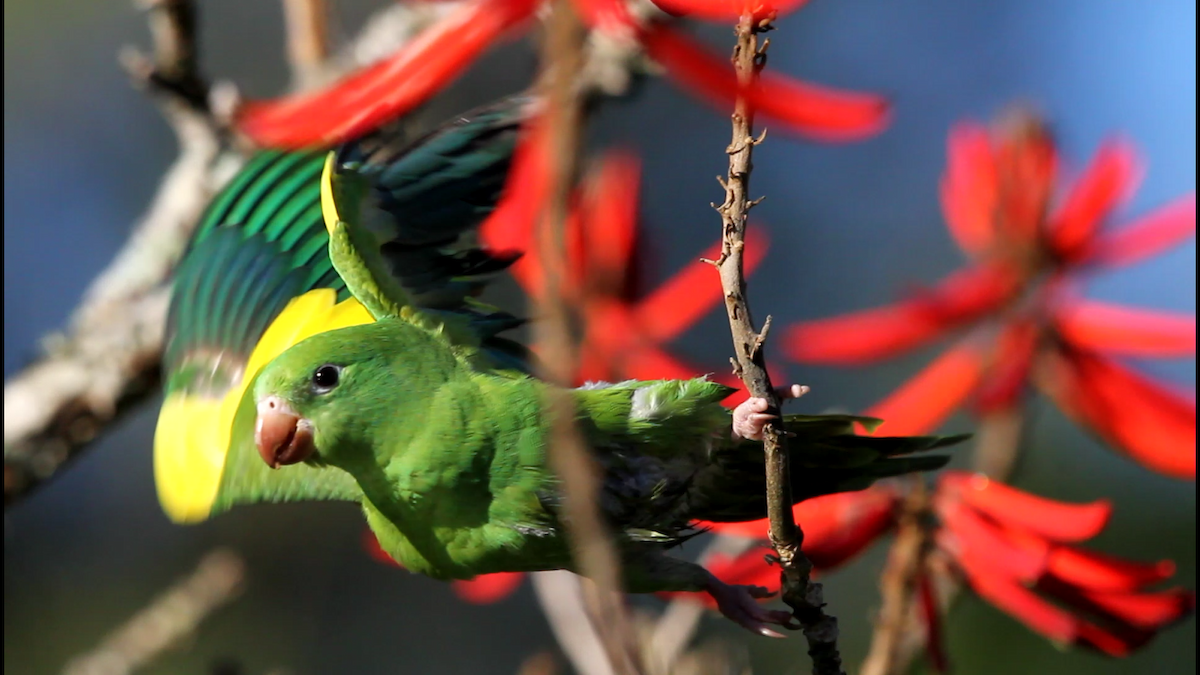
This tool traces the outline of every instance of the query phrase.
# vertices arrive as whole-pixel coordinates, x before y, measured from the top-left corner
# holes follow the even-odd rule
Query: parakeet
[[[354,168],[330,157],[322,187],[331,261],[351,290],[377,322],[322,332],[291,347],[262,368],[251,387],[254,420],[254,443],[263,463],[283,475],[296,470],[343,471],[359,487],[365,518],[385,551],[406,568],[441,579],[462,579],[493,572],[575,569],[562,521],[560,484],[547,464],[552,423],[545,403],[554,386],[480,358],[483,344],[452,317],[439,317],[419,308],[389,274],[359,214],[368,185]],[[732,389],[703,378],[679,381],[634,381],[586,386],[567,391],[576,411],[574,420],[602,471],[598,507],[617,534],[627,591],[707,591],[724,614],[752,631],[774,635],[768,624],[789,625],[790,614],[760,607],[755,600],[765,589],[726,585],[700,566],[665,555],[664,550],[695,533],[693,521],[736,522],[766,516],[763,452],[757,440],[767,419],[761,399],[752,399],[731,413],[719,404]],[[941,467],[947,457],[910,454],[959,442],[964,438],[855,436],[853,425],[875,426],[879,420],[844,415],[792,416],[782,419],[789,433],[794,499],[865,488],[878,478]],[[233,439],[236,452],[247,453],[248,438]]]
[[[247,417],[239,414],[249,381],[268,360],[303,338],[334,328],[370,322],[374,319],[350,294],[329,260],[327,231],[321,214],[321,175],[327,148],[305,152],[264,151],[256,154],[208,206],[177,272],[169,309],[164,365],[166,396],[160,414],[154,442],[155,478],[162,509],[176,522],[196,522],[239,502],[290,500],[301,496],[358,500],[358,486],[343,473],[299,469],[290,476],[266,471],[254,452],[244,456],[229,453],[232,438],[253,436],[253,404]],[[519,129],[537,104],[531,96],[515,96],[461,116],[417,139],[406,139],[400,127],[382,129],[340,149],[344,163],[355,166],[368,186],[364,223],[382,243],[380,253],[387,268],[415,304],[434,316],[453,316],[480,341],[482,356],[498,367],[527,368],[525,349],[497,334],[521,321],[472,300],[487,277],[515,261],[515,255],[485,253],[473,244],[473,231],[495,207],[510,165]]]

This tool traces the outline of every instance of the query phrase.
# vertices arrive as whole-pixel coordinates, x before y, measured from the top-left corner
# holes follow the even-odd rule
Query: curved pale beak
[[[257,416],[255,432],[255,440],[260,455],[266,464],[273,469],[303,461],[313,454],[315,450],[311,423],[298,415],[279,397],[271,395],[260,400],[257,405]]]

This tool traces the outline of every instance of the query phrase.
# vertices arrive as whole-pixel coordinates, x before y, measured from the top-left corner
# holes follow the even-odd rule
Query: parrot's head
[[[437,382],[431,366],[454,366],[455,359],[445,347],[439,348],[429,333],[401,321],[384,321],[338,329],[315,335],[289,348],[265,366],[256,379],[253,392],[257,413],[255,441],[262,459],[273,468],[315,459],[338,466],[351,459],[348,454],[371,445],[371,430],[380,427],[379,421],[402,415],[405,403],[425,393],[422,383]]]

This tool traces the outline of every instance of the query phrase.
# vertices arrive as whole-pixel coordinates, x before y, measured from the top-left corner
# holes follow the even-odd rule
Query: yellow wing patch
[[[375,320],[354,297],[337,304],[335,291],[326,288],[313,290],[293,299],[267,329],[251,354],[241,380],[220,399],[185,393],[173,393],[164,401],[157,424],[154,445],[155,480],[161,506],[170,519],[177,523],[192,523],[202,521],[208,517],[217,494],[231,438],[234,415],[249,384],[262,367],[291,346],[310,336],[339,328],[369,323]]]

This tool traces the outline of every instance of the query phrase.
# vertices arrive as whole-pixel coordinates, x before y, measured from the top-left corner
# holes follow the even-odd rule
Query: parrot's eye
[[[341,367],[334,365],[328,364],[320,367],[315,371],[312,377],[312,387],[314,392],[318,394],[324,394],[329,392],[338,385]]]

